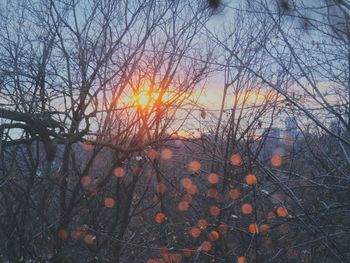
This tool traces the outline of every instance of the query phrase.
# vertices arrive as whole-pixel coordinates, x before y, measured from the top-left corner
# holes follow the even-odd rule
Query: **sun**
[[[156,106],[156,107],[160,107],[162,105],[168,105],[168,104],[173,102],[175,98],[180,98],[179,93],[178,95],[175,91],[167,90],[156,89],[154,88],[152,89],[145,85],[133,94],[133,99],[131,99],[132,103],[139,109],[144,110],[148,108],[149,109],[150,109]]]
[[[150,91],[147,91],[145,90],[140,92],[135,95],[136,99],[136,104],[139,108],[143,108],[147,107],[150,103],[153,97]]]
[[[135,103],[137,107],[137,108],[141,109],[152,108],[157,104],[162,104],[164,101],[164,96],[160,94],[162,93],[160,91],[148,89],[144,89],[134,94],[135,98]]]
[[[132,109],[136,109],[138,111],[147,112],[149,113],[154,111],[154,110],[167,108],[169,110],[173,109],[180,103],[186,101],[190,96],[187,91],[178,90],[168,87],[165,89],[160,86],[156,85],[151,86],[150,84],[146,83],[142,83],[135,87],[134,87],[127,92],[125,94],[121,99],[121,102],[126,106]]]

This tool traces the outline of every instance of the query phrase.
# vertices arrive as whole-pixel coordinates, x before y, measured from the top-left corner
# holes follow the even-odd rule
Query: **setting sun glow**
[[[149,92],[143,91],[136,95],[136,101],[137,105],[143,108],[147,106],[148,103],[149,105],[151,95],[150,94]]]
[[[261,105],[265,103],[274,99],[276,95],[276,94],[268,92],[265,92],[261,90],[248,90],[241,94],[236,97],[238,105],[242,105],[246,104],[251,105]]]
[[[161,92],[154,90],[152,90],[148,88],[145,88],[141,90],[141,91],[134,94],[135,99],[134,102],[131,98],[131,103],[136,105],[137,107],[141,109],[145,109],[147,107],[153,107],[156,103],[160,103],[164,102],[165,96],[165,94],[161,94]]]

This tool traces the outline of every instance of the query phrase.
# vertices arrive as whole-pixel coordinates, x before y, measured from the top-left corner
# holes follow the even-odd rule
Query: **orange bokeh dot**
[[[253,210],[253,208],[251,204],[247,203],[246,203],[242,205],[241,209],[243,214],[247,215],[252,214]]]
[[[163,149],[161,153],[161,157],[166,160],[172,159],[173,155],[173,153],[171,149],[167,148]]]
[[[197,226],[201,229],[204,230],[207,228],[208,224],[207,220],[203,219],[200,219],[198,222]]]
[[[58,236],[59,238],[64,240],[67,239],[69,234],[67,230],[63,229],[60,229],[58,232]]]
[[[201,232],[200,228],[196,227],[192,227],[190,231],[192,237],[197,238],[200,236]]]
[[[223,235],[227,233],[228,229],[228,225],[223,223],[218,226],[218,231]]]
[[[80,181],[83,186],[89,186],[91,183],[91,178],[88,176],[83,176]]]
[[[208,176],[208,179],[209,183],[213,184],[217,184],[219,181],[219,177],[218,175],[214,173],[210,173]]]
[[[94,239],[95,241],[96,237],[90,234],[89,234],[84,237],[84,241],[85,243],[90,245],[94,244]]]
[[[255,175],[253,174],[248,174],[245,178],[247,184],[249,185],[253,185],[257,183],[257,179]]]
[[[107,208],[113,208],[115,205],[115,200],[113,198],[109,197],[108,197],[104,199],[104,206]]]
[[[239,198],[240,194],[240,191],[237,189],[230,189],[229,194],[231,199],[235,200]]]
[[[125,172],[124,168],[120,167],[118,167],[114,169],[114,175],[119,178],[123,177],[124,175],[125,177]]]
[[[207,195],[209,198],[214,198],[218,195],[218,191],[216,189],[212,188],[210,188],[209,190],[208,188]]]
[[[273,155],[271,159],[271,164],[276,167],[280,166],[282,163],[282,157],[279,155]]]
[[[256,224],[254,223],[250,224],[248,227],[248,231],[252,234],[257,234],[258,232],[258,228]]]
[[[212,241],[215,241],[219,239],[220,235],[217,231],[213,230],[212,230],[209,235],[209,239]]]
[[[276,214],[280,217],[286,217],[288,216],[288,212],[286,208],[282,207],[278,207],[276,210]]]
[[[181,184],[184,188],[188,188],[192,186],[192,180],[188,178],[184,178],[181,180]]]
[[[165,214],[161,212],[158,212],[155,217],[155,221],[160,224],[164,222],[165,220]]]
[[[259,226],[259,231],[262,232],[267,232],[270,228],[268,224],[263,224]]]
[[[187,187],[187,192],[192,195],[196,194],[198,191],[198,189],[196,185],[192,184],[188,189]]]
[[[220,208],[218,206],[212,205],[214,206],[211,206],[209,210],[211,215],[216,217],[217,216],[220,214]]]
[[[201,165],[199,161],[193,160],[195,161],[191,161],[189,164],[189,169],[194,172],[198,172],[201,168]]]
[[[84,233],[85,232],[78,230],[73,231],[71,232],[71,236],[72,240],[76,240],[81,237]]]
[[[154,160],[158,157],[158,153],[155,149],[151,149],[147,151],[147,155],[149,159]]]
[[[246,263],[246,258],[244,256],[240,256],[239,258],[238,256],[238,260],[237,263]]]
[[[162,194],[166,192],[167,188],[165,184],[161,182],[157,184],[156,189],[157,192]]]
[[[241,158],[240,154],[236,153],[237,154],[233,154],[230,159],[230,161],[232,165],[237,166],[241,165]]]
[[[178,209],[182,212],[188,211],[189,207],[189,203],[186,201],[181,201],[178,205]]]
[[[212,249],[212,245],[211,242],[207,241],[205,241],[201,244],[200,249],[200,250],[204,250],[204,251],[208,252]]]

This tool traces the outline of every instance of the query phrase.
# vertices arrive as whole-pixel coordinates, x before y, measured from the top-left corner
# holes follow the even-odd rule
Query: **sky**
[[[218,111],[220,108],[224,89],[224,85],[223,72],[217,71],[208,78],[205,83],[203,91],[199,90],[195,90],[195,96],[199,96],[198,103],[198,108],[196,112],[189,121],[193,126],[198,125],[192,120],[198,120],[200,114],[200,110],[204,109],[206,112],[211,112],[213,117],[218,117]],[[233,16],[232,8],[243,2],[240,1],[232,1],[226,0],[227,7],[221,12],[212,16],[207,25],[208,29],[214,32],[222,32],[223,28],[229,25],[229,22],[235,19]],[[225,109],[230,107],[233,103],[234,99],[233,95],[229,93],[226,102]],[[259,95],[253,93],[251,101],[248,100],[248,104],[255,104],[254,98],[259,98]],[[315,3],[315,0],[311,0],[307,3]],[[5,0],[0,0],[0,4],[5,2]]]

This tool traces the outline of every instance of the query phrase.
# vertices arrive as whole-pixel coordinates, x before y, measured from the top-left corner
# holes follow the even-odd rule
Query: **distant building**
[[[296,139],[296,138],[300,137],[300,131],[299,131],[296,119],[293,117],[286,117],[285,122],[285,128],[286,136],[290,138]]]

